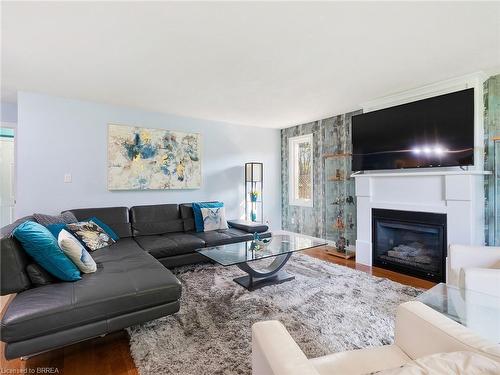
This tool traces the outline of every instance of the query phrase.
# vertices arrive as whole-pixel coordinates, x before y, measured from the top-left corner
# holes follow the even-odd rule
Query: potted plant
[[[250,195],[251,202],[257,202],[258,197],[260,193],[257,191],[252,191],[249,193]]]

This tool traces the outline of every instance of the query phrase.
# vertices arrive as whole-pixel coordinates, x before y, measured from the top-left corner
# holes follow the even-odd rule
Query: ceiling
[[[437,2],[433,3],[411,2],[253,2],[8,2],[2,1],[2,68],[2,99],[16,101],[16,91],[25,90],[231,123],[279,128],[311,121],[357,109],[360,103],[393,93],[480,70],[500,73],[500,2]]]

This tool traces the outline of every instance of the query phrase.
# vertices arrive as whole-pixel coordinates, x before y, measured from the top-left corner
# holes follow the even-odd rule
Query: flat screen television
[[[474,164],[474,88],[464,90],[358,115],[352,117],[352,138],[353,146],[352,167],[353,171],[433,167],[467,166]]]

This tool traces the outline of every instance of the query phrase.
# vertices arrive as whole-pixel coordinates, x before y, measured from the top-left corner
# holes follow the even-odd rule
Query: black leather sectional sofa
[[[95,273],[83,274],[81,280],[74,282],[57,282],[35,287],[26,270],[33,262],[14,238],[5,235],[0,241],[1,279],[0,283],[1,295],[17,293],[5,310],[1,323],[0,339],[5,343],[5,357],[9,359],[31,355],[106,334],[139,323],[175,313],[180,308],[181,284],[168,268],[205,261],[205,257],[195,252],[198,248],[251,240],[254,232],[260,232],[262,237],[270,236],[267,226],[236,221],[230,222],[230,229],[198,233],[194,231],[193,211],[190,204],[166,204],[146,206],[75,209],[70,211],[80,220],[95,216],[110,226],[121,237],[115,244],[90,253],[99,267]]]

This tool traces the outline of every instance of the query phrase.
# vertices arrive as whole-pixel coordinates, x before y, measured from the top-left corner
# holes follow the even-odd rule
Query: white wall
[[[5,102],[1,102],[0,107],[0,112],[1,122],[7,122],[13,124],[17,123],[17,104],[15,103]]]
[[[276,229],[281,228],[280,185],[280,130],[241,126],[164,114],[24,92],[19,92],[18,97],[18,124],[17,195],[16,218],[36,212],[57,213],[64,209],[120,205],[129,206],[145,204],[176,203],[209,200],[221,200],[225,202],[228,218],[238,218],[244,216],[244,162],[259,161],[264,162],[264,218]],[[203,146],[202,173],[202,188],[194,190],[122,191],[107,191],[107,123],[116,123],[201,133]],[[72,173],[72,183],[63,183],[65,173]]]

